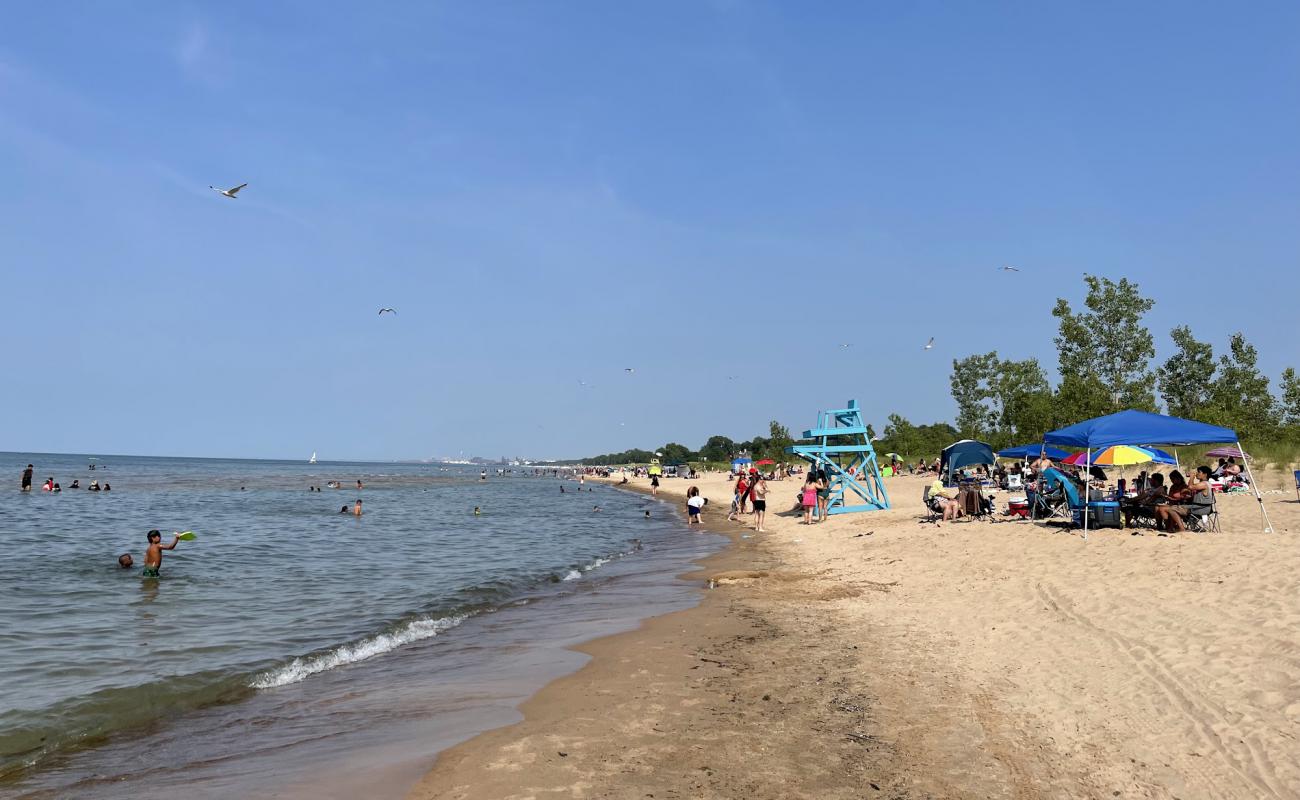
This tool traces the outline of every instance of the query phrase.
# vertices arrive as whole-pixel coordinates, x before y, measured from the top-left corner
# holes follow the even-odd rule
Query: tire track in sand
[[[1037,595],[1047,606],[1071,622],[1094,633],[1135,666],[1160,689],[1187,720],[1207,746],[1219,756],[1222,763],[1256,790],[1245,795],[1233,791],[1231,796],[1253,799],[1263,797],[1285,798],[1292,796],[1290,792],[1274,786],[1276,779],[1270,760],[1243,736],[1235,743],[1226,742],[1214,729],[1211,720],[1225,727],[1231,727],[1225,711],[1180,680],[1174,672],[1159,659],[1149,646],[1096,624],[1086,616],[1077,612],[1048,586],[1036,582]],[[1205,786],[1231,792],[1228,787],[1216,786],[1216,779],[1193,761],[1182,759],[1179,770],[1197,774]],[[1150,730],[1156,727],[1144,718],[1141,724]],[[1232,751],[1244,749],[1247,755],[1244,759]],[[1245,765],[1245,761],[1255,768],[1252,773]]]

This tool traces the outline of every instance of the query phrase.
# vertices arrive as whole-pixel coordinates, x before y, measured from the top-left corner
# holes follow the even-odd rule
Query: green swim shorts
[[[159,567],[154,567],[146,566],[143,570],[142,576],[156,578],[160,577],[160,572]]]

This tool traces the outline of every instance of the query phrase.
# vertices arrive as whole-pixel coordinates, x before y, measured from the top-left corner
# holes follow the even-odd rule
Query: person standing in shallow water
[[[352,512],[355,517],[359,517],[363,515],[362,506],[362,501],[359,497],[356,501]]]
[[[28,464],[21,477],[21,492],[30,492],[32,484],[32,477],[34,469],[34,465]]]

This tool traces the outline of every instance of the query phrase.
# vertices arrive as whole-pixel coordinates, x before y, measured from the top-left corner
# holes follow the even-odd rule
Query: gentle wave
[[[406,644],[434,637],[463,623],[471,614],[462,614],[447,617],[416,619],[399,626],[396,630],[363,639],[357,642],[338,647],[317,655],[297,658],[287,665],[261,674],[250,683],[250,687],[257,689],[269,689],[299,682],[312,675],[342,666],[359,662],[391,651]]]

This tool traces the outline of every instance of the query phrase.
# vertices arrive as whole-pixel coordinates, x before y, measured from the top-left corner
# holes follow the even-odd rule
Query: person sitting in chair
[[[942,479],[936,478],[930,486],[928,496],[933,510],[941,514],[942,521],[954,520],[963,515],[961,505],[958,501],[958,489],[944,486]],[[937,525],[942,523],[937,521]]]
[[[1194,506],[1198,507],[1211,505],[1213,501],[1208,495],[1210,488],[1208,481],[1211,470],[1206,466],[1198,466],[1190,482],[1184,483],[1175,491],[1170,492],[1170,503],[1156,508],[1158,529],[1163,522],[1163,529],[1169,533],[1186,531],[1185,522]]]
[[[1144,488],[1129,502],[1123,503],[1123,509],[1126,527],[1132,527],[1134,519],[1140,517],[1153,517],[1159,529],[1161,521],[1158,512],[1158,504],[1168,501],[1164,483],[1164,476],[1158,472],[1148,477]]]

